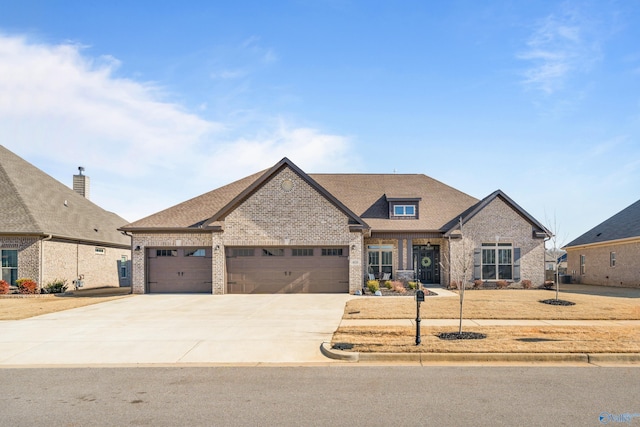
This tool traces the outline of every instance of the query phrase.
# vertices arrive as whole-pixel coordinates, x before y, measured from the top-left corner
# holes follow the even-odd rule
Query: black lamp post
[[[424,302],[425,295],[423,290],[418,289],[416,293],[417,312],[416,323],[416,337],[415,342],[417,346],[421,343],[420,326],[421,319],[420,318],[420,306],[421,302]]]

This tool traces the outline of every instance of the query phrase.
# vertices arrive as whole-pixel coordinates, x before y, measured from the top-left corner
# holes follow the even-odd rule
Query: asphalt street
[[[355,366],[333,365],[318,367],[215,367],[11,369],[0,369],[0,425],[7,426],[352,426],[551,426],[640,425],[640,367],[539,367],[437,366],[433,367],[399,366]]]

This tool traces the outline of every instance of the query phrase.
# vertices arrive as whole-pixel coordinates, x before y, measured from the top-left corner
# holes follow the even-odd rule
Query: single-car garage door
[[[349,264],[347,247],[327,247],[273,248],[239,248],[227,247],[226,251],[227,285],[227,293],[269,293],[347,293],[349,289]]]
[[[147,262],[148,292],[153,293],[212,293],[212,265],[211,248],[191,248],[147,248]]]

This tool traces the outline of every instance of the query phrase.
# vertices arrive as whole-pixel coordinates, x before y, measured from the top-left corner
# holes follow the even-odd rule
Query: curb
[[[530,363],[534,362],[545,363],[582,363],[589,364],[612,363],[640,363],[640,353],[515,353],[368,353],[344,351],[331,348],[331,343],[323,342],[320,348],[322,354],[330,359],[353,362],[403,362],[426,363],[444,363],[451,362],[455,363],[502,362],[525,362]]]

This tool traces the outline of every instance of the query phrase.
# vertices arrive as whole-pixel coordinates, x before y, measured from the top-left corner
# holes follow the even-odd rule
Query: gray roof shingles
[[[634,203],[593,228],[566,245],[565,247],[571,247],[611,241],[629,238],[640,237],[640,199]]]
[[[476,204],[478,200],[470,196],[425,175],[417,174],[309,174],[309,176],[349,209],[359,216],[375,231],[441,231],[445,225],[466,209]],[[239,194],[266,172],[262,171],[127,225],[123,229],[128,230],[187,228],[197,228],[229,203]],[[398,194],[420,199],[419,212],[419,220],[393,220],[388,218],[388,203],[385,197],[397,197]]]
[[[130,239],[117,230],[128,222],[124,219],[103,209],[26,161],[0,145],[0,207],[0,234],[25,235],[53,235],[54,237],[100,243],[107,245],[130,246]]]

